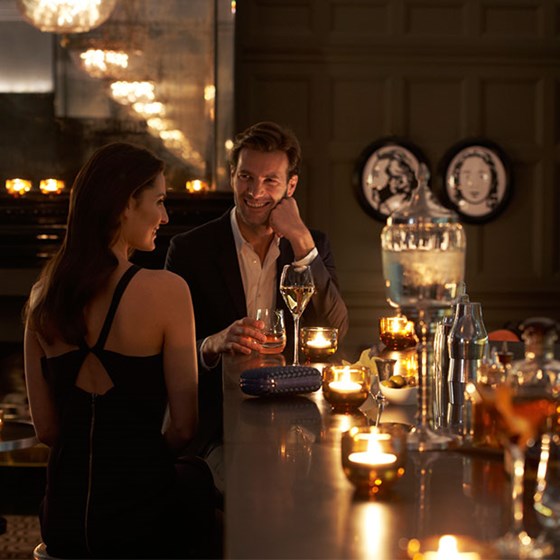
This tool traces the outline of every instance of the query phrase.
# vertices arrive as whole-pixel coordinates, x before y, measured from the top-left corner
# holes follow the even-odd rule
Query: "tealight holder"
[[[357,494],[365,496],[374,496],[389,490],[405,473],[406,455],[406,431],[404,427],[392,424],[383,424],[377,427],[373,426],[365,427],[354,427],[342,435],[341,442],[341,451],[342,467],[347,478],[356,488]]]
[[[324,398],[330,403],[335,412],[348,412],[356,409],[364,403],[369,395],[371,374],[370,369],[364,366],[350,365],[346,366],[338,365],[329,365],[324,368],[322,374],[322,389]]]
[[[193,194],[207,192],[209,188],[208,184],[204,181],[197,179],[191,180],[186,181],[185,186],[187,192]]]
[[[418,372],[418,365],[416,347],[418,342],[415,332],[415,327],[413,322],[408,320],[406,316],[402,315],[398,315],[393,317],[381,317],[379,320],[379,328],[380,338],[385,346],[380,353],[380,357],[389,359],[397,360],[392,374],[417,378]]]
[[[32,186],[32,182],[29,180],[18,178],[14,178],[12,179],[7,179],[5,182],[5,188],[8,193],[9,194],[16,197],[22,196],[31,190]]]
[[[417,560],[488,560],[498,558],[496,552],[490,545],[482,543],[470,537],[459,535],[442,535],[429,537],[421,540],[415,539],[409,539],[407,546],[407,554],[410,559]]]
[[[379,328],[380,338],[384,345],[389,349],[401,350],[406,348],[415,347],[418,343],[415,333],[415,327],[413,322],[408,320],[406,316],[402,315],[398,315],[393,317],[381,317],[379,321]]]
[[[45,179],[41,179],[39,187],[41,193],[47,195],[58,195],[62,193],[65,188],[65,182],[59,179],[53,178],[49,178]]]
[[[336,352],[338,347],[338,329],[334,327],[302,327],[300,330],[300,349],[309,361],[314,362],[319,362],[325,360]]]

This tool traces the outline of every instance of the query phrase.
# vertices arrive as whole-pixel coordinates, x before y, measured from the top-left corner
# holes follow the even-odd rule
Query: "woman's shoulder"
[[[137,275],[138,280],[137,283],[139,289],[148,291],[152,293],[160,294],[162,297],[171,296],[189,291],[186,281],[180,276],[168,270],[160,269],[141,269]]]

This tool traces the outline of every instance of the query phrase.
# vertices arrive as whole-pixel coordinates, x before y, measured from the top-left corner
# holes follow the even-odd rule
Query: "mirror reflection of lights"
[[[155,87],[154,83],[146,81],[136,81],[132,82],[124,81],[117,81],[110,84],[111,94],[116,101],[122,104],[130,104],[138,102],[150,102],[155,100]]]
[[[155,101],[146,103],[144,102],[137,102],[132,105],[133,110],[139,114],[145,117],[161,116],[165,115],[165,107],[163,103]]]
[[[231,139],[227,139],[224,144],[225,147],[228,151],[232,149],[234,145],[233,141]]]
[[[148,127],[158,132],[164,130],[173,129],[174,125],[172,121],[158,117],[152,117],[147,119],[147,123]]]
[[[215,99],[215,95],[216,91],[214,85],[209,85],[204,88],[204,98],[206,101],[210,101]]]
[[[122,51],[117,51],[91,48],[84,52],[80,53],[80,59],[85,70],[93,77],[103,77],[116,69],[127,69],[129,58],[128,54]]]

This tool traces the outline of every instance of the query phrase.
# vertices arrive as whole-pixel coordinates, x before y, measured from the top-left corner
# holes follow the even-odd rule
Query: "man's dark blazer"
[[[247,316],[246,301],[230,218],[230,210],[221,217],[187,232],[179,234],[172,238],[167,254],[165,267],[183,277],[189,285],[193,303],[196,327],[197,348],[203,339],[224,329],[235,321]],[[344,336],[348,328],[347,308],[339,292],[334,261],[328,239],[324,233],[311,230],[319,255],[311,265],[316,291],[301,319],[301,325],[338,327],[340,339]],[[199,363],[199,405],[201,430],[208,431],[202,426],[208,422],[208,416],[221,417],[221,369],[206,371]],[[283,266],[292,262],[295,258],[290,243],[282,237],[279,248],[280,254],[277,260],[277,272],[278,284]],[[277,287],[276,307],[284,309],[288,340],[292,339],[293,323],[291,315]]]

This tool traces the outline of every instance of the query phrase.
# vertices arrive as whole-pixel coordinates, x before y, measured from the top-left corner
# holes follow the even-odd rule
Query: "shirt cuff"
[[[313,249],[305,256],[301,259],[298,260],[293,263],[297,266],[309,266],[315,259],[318,255],[319,254],[317,248],[313,246]]]
[[[219,354],[215,361],[211,364],[207,364],[204,358],[203,351],[203,349],[209,337],[206,337],[202,342],[200,345],[199,352],[199,360],[203,367],[209,370],[214,369],[219,364],[221,359],[221,355]]]

